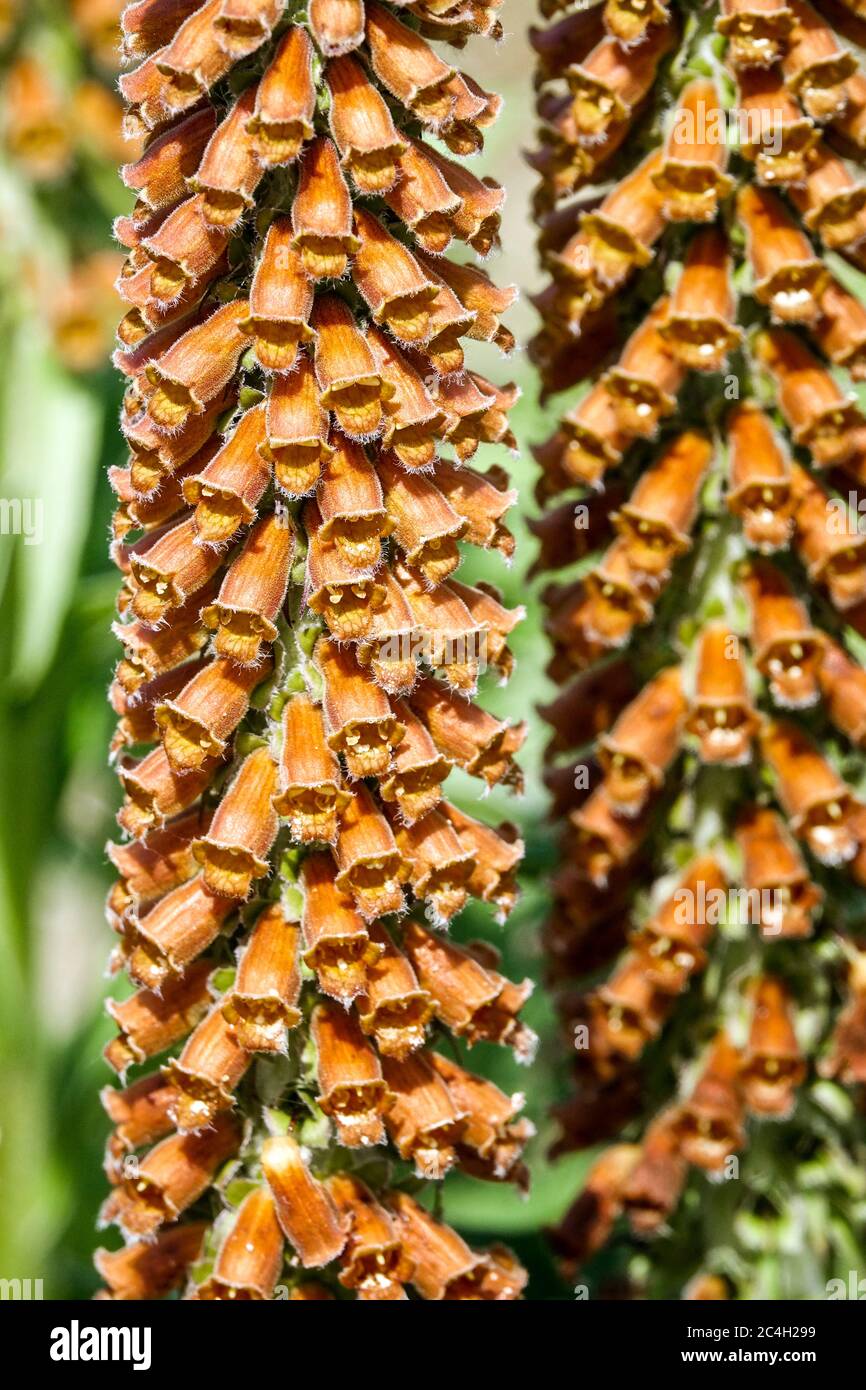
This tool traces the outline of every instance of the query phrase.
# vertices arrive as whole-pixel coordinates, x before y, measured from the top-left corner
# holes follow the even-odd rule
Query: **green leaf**
[[[73,589],[89,522],[102,433],[102,410],[96,394],[65,372],[52,356],[45,338],[30,325],[19,327],[11,346],[0,394],[0,481],[4,498],[31,503],[29,536],[0,536],[0,545],[15,547],[6,583],[12,585],[15,600],[9,682],[17,694],[26,693],[41,680],[52,660]]]

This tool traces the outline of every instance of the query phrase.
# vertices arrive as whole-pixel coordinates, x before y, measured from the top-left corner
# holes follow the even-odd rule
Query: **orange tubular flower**
[[[699,738],[699,754],[703,762],[738,766],[750,761],[752,740],[759,727],[759,720],[750,701],[745,668],[738,639],[725,624],[712,624],[703,629],[698,652],[694,694],[687,729]]]
[[[265,415],[262,406],[244,412],[237,427],[201,472],[186,478],[183,483],[184,500],[195,509],[193,517],[196,534],[196,544],[202,546],[223,544],[230,541],[242,527],[254,519],[258,505],[270,480],[270,468],[260,451],[265,438]]]
[[[310,501],[304,508],[303,519],[308,539],[305,597],[308,607],[323,619],[331,634],[339,641],[361,640],[370,630],[373,612],[385,601],[385,588],[369,571],[361,571],[349,564],[339,550],[321,540],[323,525],[318,506]]]
[[[866,379],[866,310],[859,300],[845,290],[837,281],[830,279],[822,297],[820,307],[821,318],[812,327],[812,335],[820,348],[832,362],[844,368],[856,382]]]
[[[756,984],[753,994],[753,1013],[750,1031],[740,1073],[740,1081],[747,1106],[755,1113],[781,1119],[789,1115],[795,1103],[797,1090],[806,1077],[806,1064],[797,1041],[790,1014],[790,997],[784,984],[775,977],[764,976]]]
[[[121,174],[124,184],[139,196],[133,215],[134,220],[144,222],[146,213],[171,208],[187,194],[187,181],[194,173],[216,126],[216,113],[210,105],[206,105],[185,119],[152,139],[139,159],[122,167]]]
[[[382,953],[368,965],[365,992],[358,1000],[358,1015],[363,1031],[374,1039],[380,1055],[402,1060],[423,1045],[427,1025],[433,1014],[433,1003],[428,993],[420,987],[417,977],[408,960],[395,946],[391,938],[379,924],[371,927],[371,940]]]
[[[387,192],[397,180],[397,162],[407,148],[407,141],[401,138],[395,127],[387,105],[375,86],[367,80],[364,71],[354,59],[342,56],[327,65],[326,79],[331,98],[330,119],[331,131],[342,157],[341,162],[360,192],[370,194]]]
[[[282,9],[282,0],[234,0],[222,0],[220,12],[215,23],[218,44],[237,58],[243,58],[256,51],[269,37],[279,20]]]
[[[579,135],[589,141],[598,140],[616,123],[630,120],[636,107],[649,90],[654,80],[658,63],[674,42],[674,31],[672,25],[660,24],[652,27],[643,42],[633,48],[624,48],[613,38],[604,38],[581,63],[570,66],[566,74],[574,102],[574,118]]]
[[[190,184],[195,191],[202,193],[202,214],[207,223],[230,230],[236,228],[245,210],[253,206],[255,190],[264,172],[247,127],[255,108],[255,88],[248,88],[231,109],[210,140]]]
[[[325,1114],[333,1120],[339,1143],[347,1147],[369,1146],[383,1143],[386,1138],[382,1116],[393,1105],[392,1097],[383,1078],[382,1066],[376,1052],[366,1040],[356,1020],[336,1003],[324,1002],[317,1005],[311,1020],[311,1034],[317,1053],[318,1102]]]
[[[435,810],[431,810],[422,818],[396,832],[397,845],[409,866],[409,881],[416,899],[425,901],[431,919],[439,926],[446,926],[453,916],[464,907],[468,899],[467,884],[476,864],[447,821]]]
[[[615,366],[606,373],[603,382],[623,436],[655,437],[662,418],[674,413],[677,394],[685,376],[685,369],[670,351],[660,329],[669,316],[670,307],[668,299],[661,299],[638,327],[626,343]]]
[[[713,455],[708,439],[691,431],[676,438],[653,467],[642,474],[631,496],[613,516],[614,525],[622,537],[628,562],[635,573],[660,581],[666,577],[676,556],[691,547],[689,533],[697,511],[699,490]]]
[[[135,982],[151,990],[160,991],[173,977],[183,974],[187,968],[215,939],[237,904],[229,898],[208,893],[200,876],[167,894],[142,917],[128,909],[123,925],[123,945],[128,972]]]
[[[356,1291],[358,1298],[367,1301],[401,1301],[407,1298],[403,1285],[412,1277],[414,1267],[399,1237],[393,1217],[373,1196],[370,1190],[359,1178],[346,1174],[338,1174],[328,1179],[328,1191],[338,1210],[350,1223],[347,1243],[341,1258],[340,1284]]]
[[[665,160],[653,180],[663,197],[663,214],[670,221],[713,222],[717,213],[719,200],[727,196],[733,185],[726,173],[727,148],[722,136],[722,116],[717,89],[714,81],[699,79],[689,84],[682,94],[665,147]]]
[[[348,307],[343,300],[330,295],[317,299],[311,322],[315,335],[315,367],[322,407],[331,409],[341,430],[351,438],[362,440],[371,439],[381,431],[383,420],[383,402],[391,397],[391,389],[376,370],[374,358]]]
[[[353,231],[351,196],[340,168],[338,155],[333,142],[325,138],[318,138],[306,148],[300,165],[298,185],[292,205],[293,245],[299,253],[305,274],[315,279],[340,278],[347,269],[349,255],[357,251],[359,242]]]
[[[211,1126],[219,1113],[234,1106],[233,1093],[249,1065],[250,1057],[237,1043],[218,1004],[195,1029],[178,1058],[170,1061],[164,1069],[164,1074],[174,1093],[171,1116],[178,1131],[182,1133],[201,1131]]]
[[[660,149],[651,154],[601,202],[596,211],[585,214],[581,221],[581,230],[562,250],[549,258],[555,278],[573,278],[589,289],[587,307],[594,307],[597,297],[609,294],[627,280],[634,269],[646,266],[653,257],[653,246],[664,229],[665,221],[662,211],[662,198],[653,181],[663,165],[664,152]]]
[[[259,1301],[271,1299],[283,1265],[283,1234],[277,1219],[275,1203],[269,1189],[264,1186],[251,1191],[241,1203],[233,1226],[221,1244],[210,1277],[189,1296],[197,1300],[214,1301],[232,1300]]]
[[[610,732],[602,737],[598,746],[609,802],[615,814],[631,819],[639,817],[647,805],[652,794],[662,785],[667,768],[677,753],[688,709],[679,668],[673,667],[659,674],[621,714]]]
[[[773,700],[784,707],[797,709],[811,706],[818,699],[818,672],[826,639],[821,632],[813,628],[805,608],[796,597],[783,574],[766,561],[755,561],[744,571],[743,584],[751,612],[751,645],[756,667],[768,679]]]
[[[259,666],[264,656],[263,647],[277,638],[276,621],[284,603],[295,547],[295,533],[279,516],[265,516],[250,529],[241,551],[228,568],[214,602],[200,609],[203,623],[215,633],[213,640],[215,655],[229,659],[239,666]]]
[[[277,487],[291,497],[303,496],[313,490],[321,475],[322,467],[333,451],[328,439],[328,413],[321,401],[313,365],[305,355],[299,355],[294,372],[278,375],[268,399],[266,410],[267,443],[263,447],[264,457],[273,462]]]
[[[335,850],[335,855],[339,871],[336,882],[338,890],[351,896],[359,913],[368,922],[393,912],[400,913],[405,907],[402,884],[408,873],[408,868],[386,819],[377,808],[365,786],[358,784],[342,817]]]
[[[716,29],[729,40],[729,52],[732,62],[739,68],[769,68],[787,53],[789,40],[795,21],[788,0],[722,0],[721,13],[715,24]]]
[[[553,1154],[610,1145],[552,1237],[567,1278],[595,1297],[750,1300],[767,1285],[763,1235],[745,1252],[723,1178],[775,1192],[772,1210],[752,1212],[764,1234],[808,1182],[806,1168],[829,1143],[847,1166],[857,1162],[847,1101],[828,1129],[805,1101],[806,1079],[860,1088],[866,1076],[866,973],[850,931],[850,908],[866,881],[866,819],[861,796],[866,728],[866,540],[858,520],[866,478],[866,416],[854,388],[866,375],[865,251],[866,7],[862,0],[720,0],[714,5],[631,3],[536,0],[548,27],[532,30],[538,124],[532,202],[542,280],[532,301],[541,319],[529,349],[552,425],[537,449],[538,561],[550,654],[545,674],[559,687],[538,711],[549,727],[542,780],[549,794],[555,858],[542,940],[574,1092],[553,1111],[561,1129]],[[833,1264],[819,1235],[805,1244],[828,1278]],[[717,1250],[733,1243],[744,1259],[721,1269]],[[809,1298],[808,1280],[793,1272],[796,1297]],[[416,964],[421,981],[435,997],[438,985]]]
[[[554,1249],[569,1279],[576,1275],[583,1264],[605,1245],[622,1210],[622,1188],[640,1154],[639,1146],[630,1144],[616,1144],[606,1149],[588,1171],[583,1191],[566,1213],[559,1225],[551,1234]]]
[[[462,212],[462,199],[452,189],[440,168],[446,162],[435,156],[419,142],[412,140],[399,161],[399,179],[384,195],[387,205],[411,231],[418,245],[433,255],[441,255],[447,250],[455,233],[453,218]]]
[[[313,48],[306,30],[299,26],[292,26],[284,34],[257,88],[254,110],[247,123],[257,157],[266,168],[289,163],[297,158],[303,143],[312,138],[316,96],[316,89],[313,77]]]
[[[640,1155],[623,1186],[622,1195],[623,1207],[634,1232],[644,1237],[655,1233],[677,1206],[686,1178],[686,1161],[680,1148],[680,1140],[676,1125],[678,1117],[675,1111],[661,1114],[645,1134]]]
[[[730,475],[727,503],[731,511],[739,517],[748,544],[764,554],[785,547],[793,531],[793,497],[791,485],[790,462],[769,420],[760,408],[750,402],[734,408],[728,419],[728,434]]]
[[[336,56],[357,48],[364,37],[364,0],[311,0],[309,7],[309,19],[311,32],[320,51],[327,56]]]
[[[413,1163],[418,1177],[440,1181],[456,1161],[456,1145],[462,1136],[466,1117],[465,1112],[457,1106],[448,1088],[432,1067],[425,1053],[418,1052],[401,1061],[386,1057],[382,1063],[385,1079],[393,1097],[386,1119],[389,1135],[402,1158]]]
[[[839,611],[849,609],[866,598],[866,537],[857,530],[857,517],[848,513],[843,504],[838,505],[835,515],[831,509],[832,498],[796,463],[792,468],[792,488],[795,504],[795,544],[812,582],[826,586],[832,603]]]
[[[299,930],[295,924],[287,921],[280,907],[275,904],[265,908],[258,918],[249,942],[240,955],[235,981],[221,1005],[222,1013],[235,1040],[244,1051],[285,1052],[287,1031],[301,1023],[301,1015],[297,1007],[301,984],[298,960]]]
[[[843,160],[833,155],[820,141],[810,156],[802,186],[791,187],[791,196],[802,215],[804,224],[809,231],[815,233],[829,250],[856,248],[866,235],[866,185],[857,181]]]
[[[816,257],[812,245],[772,192],[753,185],[744,185],[738,193],[737,208],[746,233],[749,256],[757,298],[770,307],[773,318],[780,321],[813,324],[823,312],[822,298],[829,276],[823,261]]]
[[[831,720],[853,743],[862,746],[866,737],[866,726],[864,722],[866,691],[866,670],[850,658],[844,650],[834,643],[827,641],[819,674],[823,699],[827,713]]]
[[[786,330],[775,329],[760,335],[756,346],[759,360],[769,371],[778,385],[780,406],[796,443],[809,449],[816,463],[822,467],[845,462],[855,452],[866,421],[853,398],[844,394],[828,372],[794,334]]]
[[[710,1053],[691,1093],[682,1106],[676,1118],[675,1127],[682,1155],[689,1162],[712,1173],[722,1172],[729,1157],[744,1146],[743,1101],[740,1091],[741,1058],[739,1053],[723,1031],[714,1040]]]
[[[366,18],[366,32],[372,69],[387,90],[423,124],[435,130],[448,123],[454,113],[456,98],[450,87],[454,72],[417,33],[403,24],[383,5],[371,0],[365,0]]]
[[[107,843],[106,854],[119,876],[109,895],[109,906],[119,917],[130,904],[139,909],[157,900],[164,893],[186,881],[197,871],[191,846],[196,834],[207,828],[207,815],[198,808],[193,813],[181,817],[164,829],[151,832],[146,842],[136,841],[124,844]]]
[[[707,229],[693,236],[677,287],[671,298],[669,316],[659,329],[674,356],[690,370],[718,371],[723,369],[729,354],[739,343],[742,333],[731,321],[734,303],[730,280],[730,266],[727,242],[722,234],[714,229]]]
[[[312,854],[304,860],[301,879],[304,895],[304,906],[301,924],[304,944],[304,962],[316,973],[320,989],[326,994],[348,1004],[365,988],[367,968],[375,962],[382,948],[372,941],[363,919],[352,907],[351,899],[339,882],[333,861],[327,854]]]
[[[158,429],[174,433],[185,425],[190,416],[201,413],[224,388],[232,376],[246,341],[239,327],[249,309],[247,301],[239,300],[218,309],[202,324],[191,329],[147,368],[147,376],[154,389],[148,401],[148,413]]]
[[[313,333],[308,321],[313,303],[313,295],[302,259],[293,249],[294,233],[292,224],[288,218],[276,218],[269,228],[251,286],[249,305],[250,317],[239,325],[243,331],[253,337],[255,354],[261,366],[267,370],[290,372],[296,364],[299,346],[312,340]]]
[[[823,893],[812,881],[796,846],[779,816],[769,808],[754,806],[745,810],[738,821],[736,829],[737,840],[743,859],[743,882],[748,891],[759,893],[760,928],[766,936],[797,939],[812,936],[814,912],[823,902]]]
[[[786,83],[809,117],[818,122],[824,122],[844,113],[847,103],[846,79],[857,71],[857,63],[852,53],[838,42],[833,30],[805,0],[786,0],[795,21],[781,63]]]
[[[519,1298],[526,1278],[510,1251],[497,1245],[485,1254],[474,1253],[451,1228],[437,1221],[407,1193],[396,1191],[390,1195],[388,1204],[394,1215],[403,1247],[414,1266],[410,1281],[423,1298],[438,1301],[510,1301]]]
[[[487,670],[505,682],[514,666],[510,635],[523,613],[487,582],[449,582],[469,545],[513,556],[506,513],[518,498],[492,449],[517,450],[508,416],[521,392],[464,360],[465,341],[515,348],[505,316],[518,295],[476,264],[498,248],[504,189],[462,162],[478,152],[503,103],[453,63],[471,36],[502,37],[497,0],[313,0],[301,8],[273,0],[137,0],[123,14],[125,132],[147,144],[122,171],[135,203],[114,225],[127,257],[92,264],[92,304],[58,308],[57,331],[69,354],[92,338],[105,282],[112,279],[124,305],[113,362],[126,378],[120,419],[129,457],[109,473],[116,501],[110,555],[121,577],[115,633],[124,646],[108,695],[118,720],[110,752],[125,794],[105,914],[116,938],[109,968],[127,973],[138,992],[110,1008],[119,1026],[105,1059],[117,1072],[150,1061],[150,1073],[105,1099],[113,1126],[104,1164],[114,1191],[103,1212],[133,1244],[128,1259],[99,1256],[105,1297],[182,1293],[188,1301],[295,1300],[405,1300],[417,1266],[396,1208],[403,1180],[388,1160],[354,1171],[364,1150],[381,1146],[433,1181],[454,1167],[477,1181],[526,1183],[522,1100],[424,1050],[429,1028],[507,1044],[528,1061],[534,1038],[518,1017],[530,988],[499,973],[490,947],[459,948],[448,969],[484,983],[463,1009],[422,980],[413,955],[419,914],[448,927],[473,897],[503,921],[514,904],[523,843],[513,825],[488,826],[443,800],[443,784],[456,764],[491,786],[521,787],[516,758],[526,732],[473,703]],[[511,1255],[499,1248],[417,1276],[421,1296],[517,1299],[526,1279]],[[176,1246],[161,1233],[190,1211]]]
[[[462,1170],[499,1181],[515,1181],[524,1191],[528,1174],[520,1159],[524,1145],[535,1133],[530,1121],[517,1119],[525,1101],[521,1093],[507,1096],[492,1083],[474,1075],[437,1052],[431,1052],[426,1055],[435,1072],[445,1083],[452,1098],[459,1107],[465,1110],[465,1126],[458,1149],[458,1161]]]
[[[197,1261],[207,1229],[206,1222],[190,1222],[161,1230],[154,1240],[135,1241],[112,1252],[101,1248],[94,1253],[94,1265],[107,1288],[108,1294],[113,1300],[128,1301],[155,1300],[166,1296],[182,1285],[190,1265]]]
[[[352,275],[358,290],[370,308],[374,321],[385,325],[399,342],[410,344],[427,339],[430,335],[429,305],[437,296],[437,286],[426,278],[420,265],[406,248],[389,234],[378,218],[356,207],[354,223],[359,245],[352,266]]]
[[[226,751],[229,738],[247,711],[252,690],[270,673],[270,661],[260,667],[238,667],[224,658],[218,658],[202,669],[181,691],[175,699],[163,702],[156,707],[155,716],[166,754],[173,768],[181,774],[200,771],[215,758],[221,758]]]
[[[751,68],[738,72],[738,95],[746,132],[742,152],[746,158],[753,161],[758,182],[770,186],[791,186],[793,190],[805,181],[811,162],[812,152],[819,141],[819,132],[787,90],[778,66]]]
[[[118,1036],[107,1044],[104,1055],[111,1066],[122,1078],[130,1065],[143,1062],[165,1050],[184,1038],[204,1016],[210,1003],[208,981],[212,966],[211,962],[204,960],[193,963],[182,975],[169,982],[159,995],[144,989],[119,1003],[110,999],[105,1008],[118,1028]]]
[[[202,867],[204,884],[212,892],[236,899],[248,898],[253,880],[269,873],[270,869],[267,857],[277,833],[277,819],[271,805],[276,785],[277,772],[268,748],[261,748],[248,755],[217,809],[207,835],[193,843],[193,854]]]
[[[716,859],[709,854],[694,859],[680,879],[673,893],[630,939],[630,944],[640,957],[645,979],[653,989],[671,995],[682,993],[692,976],[704,968],[707,961],[706,946],[712,934],[713,925],[711,908],[714,896],[724,892],[726,885],[725,877]]]
[[[825,864],[836,865],[852,859],[858,849],[857,822],[861,807],[845,783],[802,730],[792,723],[778,721],[768,725],[762,736],[762,750],[777,782],[779,800],[796,835],[805,840],[815,857]]]
[[[241,1133],[234,1117],[220,1114],[209,1128],[195,1134],[176,1134],[165,1139],[149,1152],[133,1173],[123,1178],[103,1207],[102,1221],[117,1224],[127,1238],[153,1238],[162,1226],[173,1222],[207,1190],[218,1167],[236,1153],[241,1141]]]
[[[311,1172],[303,1149],[290,1134],[267,1138],[262,1147],[261,1157],[262,1169],[274,1200],[278,1222],[303,1268],[321,1268],[339,1256],[345,1246],[348,1222],[340,1216],[325,1186]]]
[[[404,940],[412,964],[423,987],[430,992],[437,1018],[471,1045],[479,1041],[495,1042],[511,1047],[519,1061],[530,1060],[535,1043],[534,1034],[514,1017],[531,992],[531,984],[528,980],[519,986],[511,983],[494,970],[489,969],[470,952],[425,929],[413,920],[408,925]]]
[[[333,843],[337,836],[338,815],[346,810],[351,795],[343,789],[339,764],[326,739],[321,710],[305,695],[296,695],[288,701],[283,712],[281,753],[279,774],[280,790],[273,803],[278,814],[287,818],[292,838],[302,843],[317,841]]]
[[[212,761],[194,773],[181,775],[173,768],[162,747],[154,750],[136,764],[122,763],[119,768],[119,776],[125,795],[124,805],[117,818],[121,827],[127,834],[139,837],[154,829],[159,829],[171,818],[189,809],[197,800],[210,781],[218,764]]]

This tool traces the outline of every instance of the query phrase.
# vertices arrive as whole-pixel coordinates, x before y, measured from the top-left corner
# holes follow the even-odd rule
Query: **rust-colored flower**
[[[663,196],[663,214],[670,221],[710,222],[715,219],[719,201],[731,191],[733,181],[726,175],[727,149],[717,86],[712,80],[697,79],[684,88],[667,137],[664,162],[654,177],[654,183]]]
[[[272,1297],[283,1263],[283,1233],[277,1218],[274,1198],[266,1185],[249,1192],[240,1205],[233,1225],[221,1244],[210,1276],[189,1296],[199,1300],[212,1301],[234,1300],[261,1301]]]
[[[573,1093],[554,1109],[556,1154],[608,1144],[552,1238],[566,1276],[593,1298],[720,1300],[763,1297],[774,1228],[831,1150],[856,1166],[847,1100],[829,1124],[812,1110],[808,1077],[861,1088],[864,1051],[863,971],[849,916],[866,879],[866,819],[861,802],[866,705],[863,489],[866,478],[865,417],[855,388],[864,376],[866,317],[861,301],[866,194],[861,165],[866,142],[866,8],[856,0],[722,0],[711,6],[538,0],[546,26],[531,30],[538,137],[529,158],[541,280],[531,300],[541,320],[528,350],[551,422],[536,449],[539,559],[552,692],[538,711],[550,730],[543,757],[553,855],[542,943]],[[829,1250],[818,1233],[804,1238],[810,1261],[830,1278]],[[747,1215],[730,1200],[729,1178],[762,1197]],[[791,1287],[808,1298],[807,1280],[790,1267]],[[744,1256],[736,1268],[717,1253],[734,1246]]]
[[[734,64],[741,68],[768,68],[787,52],[788,44],[795,20],[787,0],[722,0],[721,13],[715,23],[716,30],[729,40],[729,53]]]
[[[442,787],[456,764],[490,786],[521,787],[516,759],[526,730],[474,703],[486,668],[505,682],[515,666],[510,637],[522,614],[486,579],[449,582],[470,546],[510,561],[516,544],[505,515],[518,498],[494,450],[517,451],[509,417],[521,391],[487,377],[489,344],[508,353],[516,344],[504,317],[518,295],[476,264],[498,247],[505,191],[485,172],[465,169],[503,105],[455,61],[470,36],[502,37],[498,0],[315,0],[300,9],[274,0],[137,0],[120,18],[126,134],[134,140],[122,176],[137,201],[114,225],[126,259],[104,257],[57,305],[55,335],[68,361],[89,367],[110,281],[124,304],[113,362],[126,378],[120,420],[129,458],[114,461],[111,557],[121,580],[114,631],[123,646],[108,695],[117,719],[110,753],[126,797],[117,821],[129,839],[107,850],[117,874],[106,900],[113,974],[124,969],[138,991],[110,1007],[119,1029],[105,1056],[118,1073],[145,1062],[150,1070],[106,1100],[113,1126],[105,1166],[114,1190],[103,1212],[131,1241],[129,1258],[98,1257],[106,1297],[183,1295],[188,1301],[309,1300],[405,1301],[418,1266],[395,1206],[393,1158],[413,1164],[424,1183],[456,1167],[473,1180],[527,1184],[521,1099],[425,1050],[429,1032],[444,1042],[446,1008],[414,964],[409,911],[449,925],[473,897],[502,920],[514,905],[523,841],[513,825],[490,826],[445,801]],[[526,1062],[535,1040],[518,1016],[530,989],[499,972],[490,947],[454,947],[487,988],[457,1021],[466,1039],[504,1042]],[[413,1288],[424,1297],[519,1298],[526,1277],[510,1253],[500,1248],[421,1271]],[[116,0],[82,0],[89,22],[98,8]]]
[[[395,1191],[390,1195],[388,1204],[395,1217],[403,1247],[414,1266],[410,1281],[423,1298],[438,1301],[511,1301],[520,1297],[526,1279],[512,1254],[503,1247],[496,1246],[484,1254],[473,1252],[453,1229],[436,1220],[406,1192]]]
[[[785,984],[775,977],[763,976],[754,986],[752,1021],[740,1071],[740,1081],[746,1103],[752,1111],[780,1119],[787,1117],[795,1103],[797,1090],[805,1078],[806,1065],[797,1041],[791,1016],[789,996]]]
[[[299,347],[314,338],[308,319],[313,305],[313,293],[307,278],[306,266],[294,246],[294,229],[290,219],[283,217],[274,219],[265,238],[250,289],[249,318],[240,324],[241,330],[251,335],[257,360],[265,370],[288,372],[295,367]]]
[[[237,1152],[242,1135],[234,1117],[225,1114],[217,1117],[212,1126],[198,1133],[172,1135],[158,1143],[114,1190],[103,1207],[102,1222],[118,1225],[127,1238],[153,1238],[162,1226],[173,1222],[207,1190],[218,1167]]]
[[[807,707],[817,700],[819,692],[817,676],[826,639],[822,633],[813,627],[804,605],[796,597],[784,574],[768,561],[753,561],[743,573],[742,582],[751,611],[750,643],[756,668],[768,679],[773,700],[782,707],[797,709]]]
[[[311,1171],[306,1154],[293,1136],[286,1134],[267,1138],[262,1146],[261,1157],[262,1169],[273,1198],[280,1227],[303,1268],[321,1268],[339,1256],[345,1246],[348,1222],[338,1212],[325,1186]]]
[[[334,863],[328,853],[315,853],[305,857],[301,876],[304,904],[301,926],[304,946],[303,960],[316,974],[321,992],[347,1004],[365,989],[368,967],[375,962],[382,948],[372,940],[364,920],[354,908],[344,883],[339,880]]]
[[[676,1119],[676,1128],[682,1155],[689,1162],[711,1173],[722,1171],[727,1160],[744,1145],[743,1116],[743,1099],[740,1088],[742,1058],[723,1031],[716,1037],[692,1091],[682,1105]]]
[[[290,163],[297,157],[304,142],[312,137],[316,97],[316,88],[313,76],[313,48],[307,31],[302,26],[291,26],[284,34],[256,89],[254,111],[247,123],[257,157],[266,168]]]
[[[859,804],[844,781],[799,726],[790,722],[776,721],[767,726],[762,736],[763,754],[776,779],[779,799],[794,833],[805,841],[816,858],[825,864],[838,865],[854,857],[858,847],[857,831]]]
[[[297,1006],[301,985],[299,962],[299,927],[288,920],[278,904],[272,904],[264,909],[256,920],[250,939],[240,954],[234,983],[221,1002],[222,1013],[234,1038],[245,1051],[284,1052],[287,1046],[287,1031],[301,1023],[301,1014]]]
[[[681,876],[674,890],[630,938],[630,944],[639,953],[645,978],[653,989],[668,994],[679,994],[685,989],[692,976],[704,968],[708,959],[706,948],[719,918],[718,898],[725,896],[726,878],[717,860],[713,855],[702,855],[692,861]]]
[[[322,1109],[333,1121],[339,1143],[350,1148],[380,1144],[385,1140],[383,1117],[392,1104],[392,1098],[384,1079],[382,1065],[375,1050],[366,1040],[356,1019],[336,1002],[322,1002],[316,1006],[311,1021],[311,1036],[316,1049],[316,1068],[319,1091],[318,1102]]]
[[[376,1199],[362,1180],[349,1174],[336,1174],[328,1180],[328,1190],[339,1212],[349,1219],[349,1235],[341,1259],[340,1282],[347,1288],[356,1290],[358,1298],[367,1301],[400,1301],[407,1297],[403,1286],[411,1278],[414,1267],[406,1252],[393,1217]]]
[[[305,148],[299,171],[298,185],[292,205],[292,244],[299,253],[304,272],[313,279],[340,278],[347,269],[349,257],[357,251],[359,243],[353,229],[351,196],[340,166],[338,154],[332,140],[319,137]]]
[[[667,577],[673,560],[691,546],[690,533],[697,511],[700,489],[712,458],[711,445],[705,437],[693,431],[676,437],[653,466],[642,474],[632,494],[613,516],[616,529],[624,539],[628,563],[635,573],[658,580]]]
[[[785,547],[793,531],[793,499],[790,481],[790,461],[768,417],[755,403],[746,402],[732,410],[728,418],[729,484],[727,503],[732,512],[739,517],[748,544],[764,554]]]
[[[368,965],[364,994],[356,1001],[362,1030],[374,1039],[380,1055],[402,1060],[423,1045],[427,1025],[433,1013],[433,1003],[428,993],[421,988],[412,966],[381,925],[376,924],[370,927],[370,939],[382,953]]]
[[[742,872],[744,885],[749,892],[758,894],[758,919],[764,935],[799,938],[811,936],[813,930],[815,913],[823,901],[823,892],[814,882],[783,820],[769,807],[752,806],[745,809],[737,822],[736,833],[743,860]]]
[[[189,1266],[198,1259],[207,1229],[206,1222],[188,1222],[164,1228],[153,1240],[135,1240],[113,1252],[100,1248],[94,1254],[94,1264],[112,1299],[124,1301],[154,1300],[165,1296],[181,1286],[185,1280]]]
[[[704,762],[736,766],[750,761],[752,740],[759,727],[759,721],[750,699],[745,666],[739,639],[725,624],[709,624],[703,630],[698,651],[694,694],[687,729],[698,736],[700,757]]]
[[[653,793],[662,783],[664,775],[678,748],[688,709],[679,668],[671,667],[656,677],[620,715],[610,732],[599,739],[599,750],[609,802],[615,814],[636,818],[641,814]]]

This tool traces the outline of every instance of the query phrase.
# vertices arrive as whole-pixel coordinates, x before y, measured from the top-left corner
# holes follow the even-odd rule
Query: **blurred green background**
[[[107,1126],[97,1093],[111,1078],[100,1052],[109,1032],[102,1010],[110,935],[101,911],[110,876],[102,848],[115,829],[116,785],[105,760],[113,719],[105,698],[117,647],[110,633],[116,578],[107,561],[107,530],[113,504],[105,469],[125,457],[116,422],[122,382],[107,364],[115,305],[104,298],[107,264],[92,257],[111,250],[110,221],[130,203],[114,171],[119,159],[132,157],[119,140],[111,42],[106,38],[112,5],[0,2],[4,101],[0,186],[0,498],[42,500],[41,543],[27,545],[22,535],[0,534],[2,629],[0,640],[0,988],[0,1277],[43,1278],[46,1298],[89,1297],[96,1284],[89,1257],[98,1240],[94,1220],[106,1187],[100,1163]],[[587,1159],[570,1157],[552,1166],[544,1158],[552,1137],[545,1110],[566,1091],[551,1009],[538,989],[526,1015],[543,1039],[539,1057],[529,1073],[492,1048],[477,1048],[472,1062],[510,1090],[524,1090],[539,1133],[529,1152],[534,1184],[528,1200],[501,1186],[458,1178],[447,1184],[446,1212],[470,1239],[505,1238],[531,1267],[531,1298],[564,1298],[540,1230],[560,1216],[574,1194]],[[498,47],[476,41],[460,61],[484,85],[505,93],[506,109],[479,162],[509,188],[500,254],[489,267],[499,282],[519,282],[525,295],[508,322],[524,342],[535,317],[525,298],[537,273],[528,208],[532,177],[520,156],[530,137],[530,52],[523,29],[532,10],[513,1],[505,7],[506,42]],[[527,620],[516,636],[517,673],[504,691],[488,683],[483,693],[489,706],[514,718],[528,717],[547,693],[538,602],[525,574],[535,550],[524,521],[532,512],[533,463],[527,448],[553,425],[536,406],[533,373],[520,352],[507,364],[483,347],[476,365],[498,381],[514,375],[525,391],[513,420],[523,456],[510,464],[522,495],[522,517],[511,518],[520,543],[513,570],[487,555],[467,568],[467,578],[481,572],[504,588],[507,602],[527,605]],[[538,936],[553,857],[539,773],[542,738],[536,723],[524,757],[528,789],[521,800],[495,795],[485,802],[484,817],[518,819],[528,842],[522,903],[503,933],[483,909],[465,914],[459,935],[486,935],[503,945],[508,973],[542,979]],[[478,793],[466,782],[460,798],[470,810]]]

